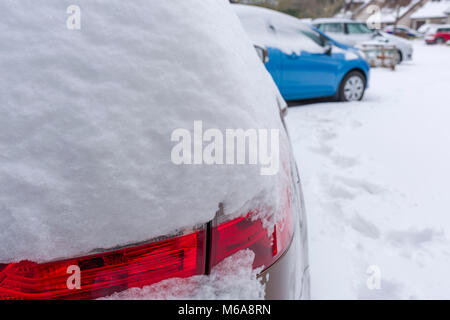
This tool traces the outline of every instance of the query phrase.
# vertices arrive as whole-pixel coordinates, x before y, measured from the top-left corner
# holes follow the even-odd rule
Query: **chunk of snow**
[[[257,274],[262,270],[253,270],[252,266],[255,255],[252,251],[247,249],[239,252],[227,258],[215,267],[210,276],[196,276],[184,279],[180,278],[175,278],[162,281],[153,285],[141,288],[134,288],[123,291],[101,299],[103,300],[153,300],[157,299],[196,300],[257,300],[264,299],[265,293],[265,285],[257,278]]]

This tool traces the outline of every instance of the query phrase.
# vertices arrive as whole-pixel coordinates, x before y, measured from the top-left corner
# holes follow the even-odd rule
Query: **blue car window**
[[[326,40],[321,34],[317,32],[312,29],[308,30],[300,30],[301,33],[313,41],[317,44],[322,47],[325,45]]]
[[[290,42],[303,50],[311,52],[322,52],[322,48],[324,47],[327,39],[311,27],[307,25],[302,25],[295,21],[293,22],[276,21],[278,22],[275,27],[276,33],[279,38],[277,39],[283,39]]]

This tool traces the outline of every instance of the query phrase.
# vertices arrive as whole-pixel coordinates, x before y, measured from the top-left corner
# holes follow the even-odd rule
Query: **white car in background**
[[[441,25],[437,24],[424,24],[417,30],[419,34],[426,35],[433,29],[437,28]]]
[[[423,36],[423,35],[416,31],[406,26],[400,25],[395,25],[397,26],[391,25],[387,25],[383,30],[384,32],[408,39],[409,38],[418,38]]]
[[[370,29],[366,23],[349,19],[325,18],[313,20],[312,24],[321,31],[337,41],[347,45],[354,46],[361,43],[374,40],[380,43],[394,44],[398,50],[397,52],[398,56],[397,58],[399,62],[412,60],[413,54],[413,46],[406,40],[401,38],[381,31]]]

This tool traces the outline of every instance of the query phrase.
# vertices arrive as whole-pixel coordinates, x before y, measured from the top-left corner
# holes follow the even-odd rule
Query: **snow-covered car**
[[[392,25],[387,25],[383,30],[384,32],[398,36],[405,38],[415,38],[422,37],[422,34],[421,34],[415,30],[412,29],[405,26],[399,25],[396,26]]]
[[[425,42],[428,44],[444,44],[448,41],[450,40],[450,25],[440,25],[442,26],[430,28],[426,36],[425,37]]]
[[[436,28],[440,26],[439,24],[423,24],[417,31],[423,36],[424,36],[429,33],[429,32],[432,28]]]
[[[412,60],[413,54],[413,46],[409,41],[388,33],[376,30],[373,30],[368,27],[366,23],[349,19],[331,18],[321,18],[313,21],[313,25],[326,34],[340,42],[352,46],[354,46],[363,42],[375,40],[381,43],[385,43],[394,44],[398,50],[398,57],[397,58],[399,62]]]
[[[309,291],[306,223],[299,178],[284,120],[286,105],[227,1],[201,0],[133,2],[118,0],[103,1],[77,1],[83,5],[65,8],[53,0],[42,0],[38,3],[7,1],[0,2],[0,42],[8,47],[0,52],[0,299],[191,298],[216,299],[281,299],[308,298]]]
[[[287,100],[295,100],[321,98],[332,98],[343,101],[358,101],[363,99],[365,91],[369,84],[370,66],[357,49],[337,43],[311,26],[294,17],[274,10],[249,5],[233,4],[233,8],[253,42],[262,43],[268,50],[269,61],[266,66],[283,96]]]

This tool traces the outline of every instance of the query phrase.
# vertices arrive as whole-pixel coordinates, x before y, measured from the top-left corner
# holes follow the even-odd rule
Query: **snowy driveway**
[[[396,72],[383,69],[372,69],[370,87],[363,102],[351,103],[323,103],[289,108],[288,125],[302,177],[309,222],[310,256],[313,299],[400,298],[450,298],[450,47],[427,46],[416,40],[414,61],[399,66]],[[371,274],[366,272],[371,265],[370,271],[377,270],[381,272],[381,289],[369,290],[366,283]]]

